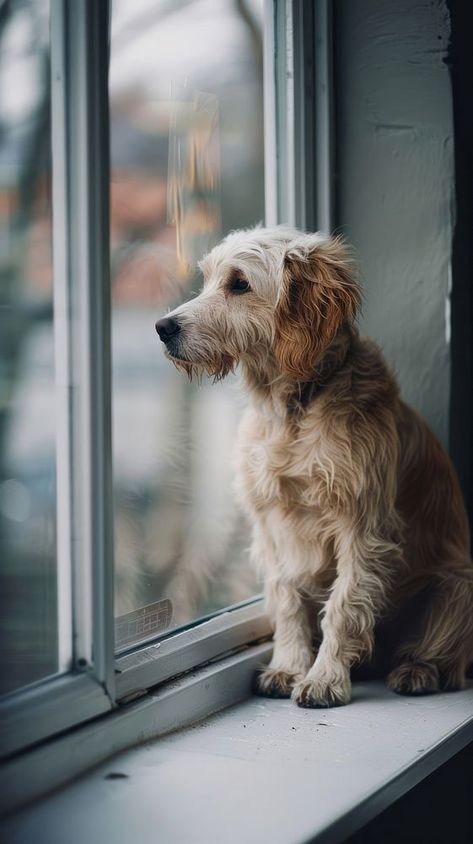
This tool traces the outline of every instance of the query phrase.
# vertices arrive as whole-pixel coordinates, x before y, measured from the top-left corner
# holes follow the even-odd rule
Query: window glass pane
[[[51,236],[49,37],[49,9],[46,0],[13,0],[0,6],[0,692],[10,691],[57,671],[57,610],[56,606],[54,373]]]
[[[110,88],[112,173],[111,196],[111,248],[113,299],[113,390],[116,563],[116,616],[162,600],[155,613],[138,615],[120,629],[119,638],[182,624],[248,598],[260,590],[247,556],[248,532],[232,493],[232,449],[242,405],[235,379],[216,386],[191,384],[166,361],[154,330],[155,319],[199,289],[201,282],[195,263],[229,229],[256,223],[264,218],[262,37],[262,0],[136,0],[113,0]]]

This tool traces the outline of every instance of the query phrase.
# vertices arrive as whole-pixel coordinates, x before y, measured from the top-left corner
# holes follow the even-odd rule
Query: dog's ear
[[[300,381],[312,380],[317,363],[343,324],[353,322],[361,301],[360,289],[355,279],[348,251],[341,238],[322,239],[319,235],[303,235],[287,245],[282,272],[282,284],[276,308],[276,329],[275,352],[284,373]]]

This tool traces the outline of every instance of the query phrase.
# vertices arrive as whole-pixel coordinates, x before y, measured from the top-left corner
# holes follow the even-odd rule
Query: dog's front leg
[[[301,596],[292,584],[279,581],[271,581],[266,587],[266,606],[274,627],[274,646],[273,655],[269,666],[256,675],[255,690],[260,695],[279,698],[290,697],[294,685],[304,678],[313,660],[312,635],[306,608]]]
[[[322,641],[315,661],[305,678],[294,686],[292,697],[297,704],[304,707],[326,707],[347,704],[351,698],[350,667],[372,651],[375,622],[384,604],[391,571],[395,569],[394,558],[399,558],[399,545],[372,534],[357,534],[352,532],[349,539],[343,542],[339,550],[337,564],[337,575],[329,598],[324,607],[321,625]]]

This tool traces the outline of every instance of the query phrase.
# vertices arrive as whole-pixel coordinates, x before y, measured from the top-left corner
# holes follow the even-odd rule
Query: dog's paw
[[[391,671],[387,678],[387,684],[389,688],[397,694],[418,696],[435,693],[440,690],[440,679],[438,667],[432,663],[422,662],[405,661]]]
[[[348,672],[335,678],[322,677],[320,678],[315,677],[311,678],[307,677],[295,685],[292,692],[292,699],[298,706],[308,708],[319,708],[341,706],[349,703],[351,699],[351,685]]]
[[[267,668],[256,673],[253,684],[254,692],[258,695],[266,697],[279,698],[290,698],[292,690],[297,681],[301,679],[302,675],[284,671],[277,669]]]

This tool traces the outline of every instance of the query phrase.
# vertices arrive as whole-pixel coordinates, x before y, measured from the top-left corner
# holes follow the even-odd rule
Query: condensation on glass
[[[215,386],[190,384],[166,361],[153,327],[157,318],[199,289],[201,282],[195,264],[228,230],[261,222],[264,217],[262,33],[262,0],[135,0],[114,0],[111,31],[110,101],[111,105],[111,253],[112,275],[114,493],[115,501],[116,616],[130,615],[134,632],[174,628],[256,594],[258,585],[247,555],[248,529],[233,497],[232,451],[243,402],[235,380]],[[154,603],[148,614],[135,611]]]
[[[43,0],[13,0],[0,8],[0,692],[12,691],[57,671],[57,612],[55,462],[55,400],[51,244],[50,107],[49,61],[49,3]]]

